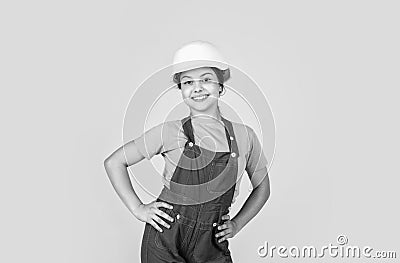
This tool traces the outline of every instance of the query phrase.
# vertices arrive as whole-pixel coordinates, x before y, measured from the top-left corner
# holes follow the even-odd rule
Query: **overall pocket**
[[[182,210],[168,209],[160,207],[161,211],[162,210],[174,219],[173,223],[168,220],[166,221],[171,226],[169,229],[162,226],[163,232],[156,231],[154,242],[157,248],[175,253],[177,253],[183,247],[187,245],[188,239],[193,231],[195,225],[191,223],[190,219],[181,214]]]
[[[163,211],[170,216],[174,218],[174,222],[170,222],[170,221],[162,217],[159,217],[170,225],[169,229],[155,222],[162,228],[163,232],[159,232],[158,230],[155,230],[156,232],[154,240],[156,247],[160,249],[165,250],[176,252],[177,250],[176,242],[177,242],[178,231],[179,231],[176,220],[174,210],[161,207],[159,209]]]

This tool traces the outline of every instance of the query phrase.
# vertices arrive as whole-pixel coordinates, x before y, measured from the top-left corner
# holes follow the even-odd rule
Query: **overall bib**
[[[217,230],[218,226],[224,223],[221,217],[229,212],[235,189],[238,169],[237,160],[239,153],[231,122],[222,117],[225,128],[226,137],[229,147],[229,152],[215,152],[201,148],[195,143],[190,115],[182,120],[184,134],[188,139],[170,182],[170,188],[164,187],[157,201],[162,201],[173,205],[173,209],[158,208],[174,218],[174,222],[161,218],[170,225],[170,229],[160,226],[164,232],[160,232],[146,222],[141,247],[141,259],[143,263],[174,262],[222,262],[232,262],[231,254],[228,245],[228,240],[218,243],[220,237],[216,238],[215,234],[223,230]]]

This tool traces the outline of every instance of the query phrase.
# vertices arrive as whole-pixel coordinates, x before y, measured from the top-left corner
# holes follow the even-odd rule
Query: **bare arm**
[[[238,231],[240,231],[249,221],[255,217],[264,205],[269,198],[270,194],[270,186],[268,172],[258,186],[253,183],[253,190],[245,202],[240,210],[235,216],[232,220],[236,225]]]
[[[265,168],[266,174],[262,180],[258,183],[252,181],[253,190],[247,199],[238,213],[230,221],[230,217],[228,214],[223,216],[222,220],[227,220],[225,223],[218,227],[218,230],[223,230],[216,234],[216,237],[220,237],[217,242],[221,242],[236,235],[250,220],[254,218],[256,214],[260,211],[268,199],[270,195],[270,190],[269,177],[266,169]]]
[[[269,198],[270,194],[270,187],[267,164],[268,164],[262,149],[262,146],[254,130],[249,127],[248,129],[249,141],[249,155],[246,166],[246,170],[248,174],[252,184],[253,190],[236,216],[232,220],[239,232],[252,218],[254,218],[264,205]]]
[[[132,187],[127,169],[128,166],[138,163],[145,158],[139,151],[134,142],[132,141],[119,148],[108,157],[104,162],[104,166],[108,176],[115,190],[125,205],[134,216],[141,221],[149,223],[156,229],[162,233],[161,225],[167,228],[171,227],[160,217],[162,217],[172,222],[173,218],[158,208],[161,207],[172,209],[172,206],[164,202],[156,202],[154,201],[148,204],[143,204]]]
[[[110,155],[104,162],[104,166],[106,170],[108,176],[115,190],[125,205],[129,210],[133,215],[135,210],[135,209],[139,207],[142,203],[133,188],[130,181],[128,172],[126,167],[137,163],[144,159],[144,157],[138,150],[134,142],[132,141],[119,148]],[[124,148],[126,152],[125,156]]]

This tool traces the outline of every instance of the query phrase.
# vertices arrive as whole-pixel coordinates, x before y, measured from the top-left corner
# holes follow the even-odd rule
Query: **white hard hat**
[[[186,44],[175,52],[173,59],[172,72],[172,77],[174,82],[178,83],[180,79],[177,79],[175,74],[189,70],[201,67],[215,67],[221,70],[223,75],[224,82],[230,78],[230,72],[229,68],[222,55],[216,47],[212,44],[208,42],[198,40]]]

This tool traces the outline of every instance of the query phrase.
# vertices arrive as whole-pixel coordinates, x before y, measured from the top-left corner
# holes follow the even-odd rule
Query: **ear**
[[[221,84],[220,85],[219,95],[222,96],[224,95],[226,91],[224,86],[225,85]]]

